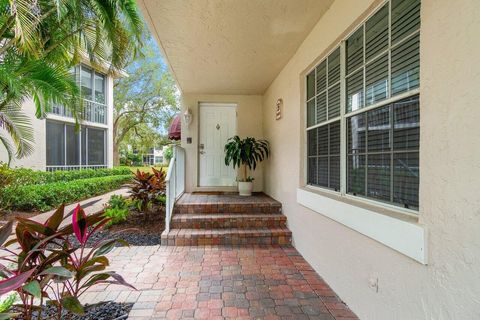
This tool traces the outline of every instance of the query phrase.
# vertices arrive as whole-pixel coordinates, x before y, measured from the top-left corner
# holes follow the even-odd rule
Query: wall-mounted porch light
[[[183,113],[184,124],[185,122],[186,127],[189,127],[193,119],[193,116],[191,111],[190,108],[186,108],[188,109]]]

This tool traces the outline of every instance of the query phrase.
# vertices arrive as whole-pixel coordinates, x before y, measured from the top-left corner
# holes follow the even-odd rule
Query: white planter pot
[[[250,196],[252,195],[253,187],[253,182],[238,182],[238,188],[240,197],[241,196]]]

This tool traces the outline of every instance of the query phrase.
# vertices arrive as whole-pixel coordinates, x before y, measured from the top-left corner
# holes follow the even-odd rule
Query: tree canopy
[[[118,164],[119,150],[126,150],[126,145],[132,145],[142,152],[149,148],[165,143],[165,137],[172,118],[178,111],[178,91],[171,75],[161,59],[161,55],[151,36],[147,33],[142,57],[138,57],[129,65],[125,69],[129,76],[116,81],[114,85],[114,163]]]

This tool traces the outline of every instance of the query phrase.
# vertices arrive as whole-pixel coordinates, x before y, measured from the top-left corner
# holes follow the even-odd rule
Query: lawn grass
[[[140,170],[142,172],[148,172],[152,173],[152,166],[144,166],[135,167],[131,166],[133,167],[127,167],[134,173],[138,170]],[[166,166],[153,166],[156,170],[166,170],[169,168]]]

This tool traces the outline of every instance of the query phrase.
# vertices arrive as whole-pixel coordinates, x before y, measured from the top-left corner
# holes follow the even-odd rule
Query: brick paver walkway
[[[109,254],[112,268],[121,274],[139,290],[129,290],[121,286],[97,286],[83,296],[83,303],[111,300],[135,303],[128,319],[327,319],[358,319],[309,265],[293,247],[174,247],[152,246],[150,247],[128,247],[117,248]]]

